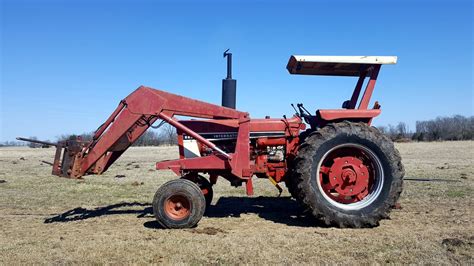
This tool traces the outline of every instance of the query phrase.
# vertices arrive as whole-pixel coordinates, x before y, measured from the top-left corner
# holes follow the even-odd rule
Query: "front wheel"
[[[197,184],[185,179],[178,179],[167,182],[158,189],[153,200],[153,209],[157,222],[161,224],[164,228],[168,228],[172,229],[177,228],[190,228],[196,225],[200,220],[205,212],[206,204],[205,198]]]
[[[375,129],[363,123],[342,122],[329,125],[309,135],[300,147],[295,163],[291,180],[296,188],[295,197],[308,208],[314,216],[321,219],[328,225],[332,224],[341,227],[353,227],[358,228],[376,226],[382,218],[386,218],[398,199],[402,189],[404,171],[400,156],[393,144],[388,138]]]

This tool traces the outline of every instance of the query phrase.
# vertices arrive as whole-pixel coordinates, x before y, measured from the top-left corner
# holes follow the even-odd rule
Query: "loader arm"
[[[173,126],[185,132],[215,151],[218,156],[224,160],[231,160],[232,156],[224,152],[212,143],[203,138],[179,122],[173,116],[177,115],[198,118],[238,120],[240,124],[248,124],[249,118],[248,113],[200,101],[147,87],[141,86],[125,98],[107,120],[96,131],[91,142],[84,146],[79,153],[73,155],[74,159],[67,167],[61,167],[69,170],[63,171],[60,175],[73,178],[79,178],[86,174],[100,174],[105,171],[158,119],[164,120]],[[241,156],[248,154],[248,132],[241,143],[247,150]],[[234,164],[240,168],[249,168],[245,165],[239,167],[241,161],[248,161],[248,157],[243,160],[235,160]],[[64,158],[62,164],[66,163]]]

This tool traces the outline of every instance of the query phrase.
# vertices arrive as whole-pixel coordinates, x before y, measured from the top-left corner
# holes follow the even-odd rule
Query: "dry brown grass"
[[[0,264],[37,263],[43,264],[88,263],[190,263],[194,264],[221,263],[281,264],[306,263],[431,263],[452,263],[473,264],[474,229],[472,224],[474,167],[473,160],[474,142],[442,142],[437,143],[402,143],[397,145],[402,155],[407,178],[449,179],[454,182],[436,182],[406,181],[401,200],[402,209],[393,211],[390,220],[384,220],[379,227],[371,229],[348,229],[326,228],[313,224],[311,220],[302,216],[297,204],[288,198],[287,192],[277,199],[277,190],[265,180],[256,180],[256,197],[245,197],[243,188],[232,188],[222,179],[215,187],[216,196],[212,207],[196,228],[184,230],[164,230],[158,228],[151,214],[150,201],[157,187],[174,177],[171,172],[154,170],[154,162],[174,158],[177,154],[175,148],[131,148],[105,175],[86,177],[85,181],[76,181],[50,176],[50,167],[39,160],[51,161],[53,149],[0,148],[0,180],[7,181],[0,184]],[[115,175],[126,175],[120,179]]]

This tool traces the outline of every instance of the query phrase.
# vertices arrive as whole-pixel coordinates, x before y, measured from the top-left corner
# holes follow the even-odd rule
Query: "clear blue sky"
[[[62,133],[80,133],[93,131],[106,119],[120,101],[141,84],[214,103],[220,104],[221,80],[225,75],[225,60],[221,57],[224,50],[230,47],[234,55],[234,76],[238,81],[238,109],[250,112],[252,117],[292,115],[291,103],[303,102],[308,109],[327,108],[338,108],[344,100],[349,98],[356,80],[350,77],[290,76],[284,68],[291,54],[338,55],[395,55],[399,57],[399,64],[383,67],[372,99],[381,102],[383,113],[374,122],[375,126],[406,121],[413,130],[415,121],[456,114],[473,115],[473,28],[472,1],[211,1],[207,2],[111,1],[25,1],[1,0],[1,125],[0,141],[12,140],[17,136],[36,136],[42,139],[53,139]]]

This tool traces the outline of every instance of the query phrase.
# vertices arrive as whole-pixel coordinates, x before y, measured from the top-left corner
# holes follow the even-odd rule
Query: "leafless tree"
[[[177,133],[176,128],[168,124],[166,124],[161,127],[161,133],[160,135],[162,139],[164,144],[171,145],[176,145],[177,143]]]
[[[28,147],[33,148],[40,148],[41,146],[41,144],[32,142],[28,142]],[[34,140],[38,140],[36,136],[31,136],[33,137],[29,137],[29,139]]]
[[[93,133],[91,132],[89,133],[83,133],[78,135],[74,134],[64,134],[57,137],[57,141],[74,140],[78,139],[78,138],[84,141],[88,141],[92,140],[93,137]]]
[[[384,134],[388,136],[394,141],[404,141],[409,140],[412,134],[410,132],[409,128],[407,124],[403,122],[399,122],[397,125],[393,125],[389,124],[388,126],[378,126],[379,131]]]
[[[386,134],[387,134],[388,131],[386,126],[377,126],[377,128],[381,133]]]
[[[132,145],[137,146],[158,146],[162,144],[163,142],[159,135],[156,131],[148,130]]]

